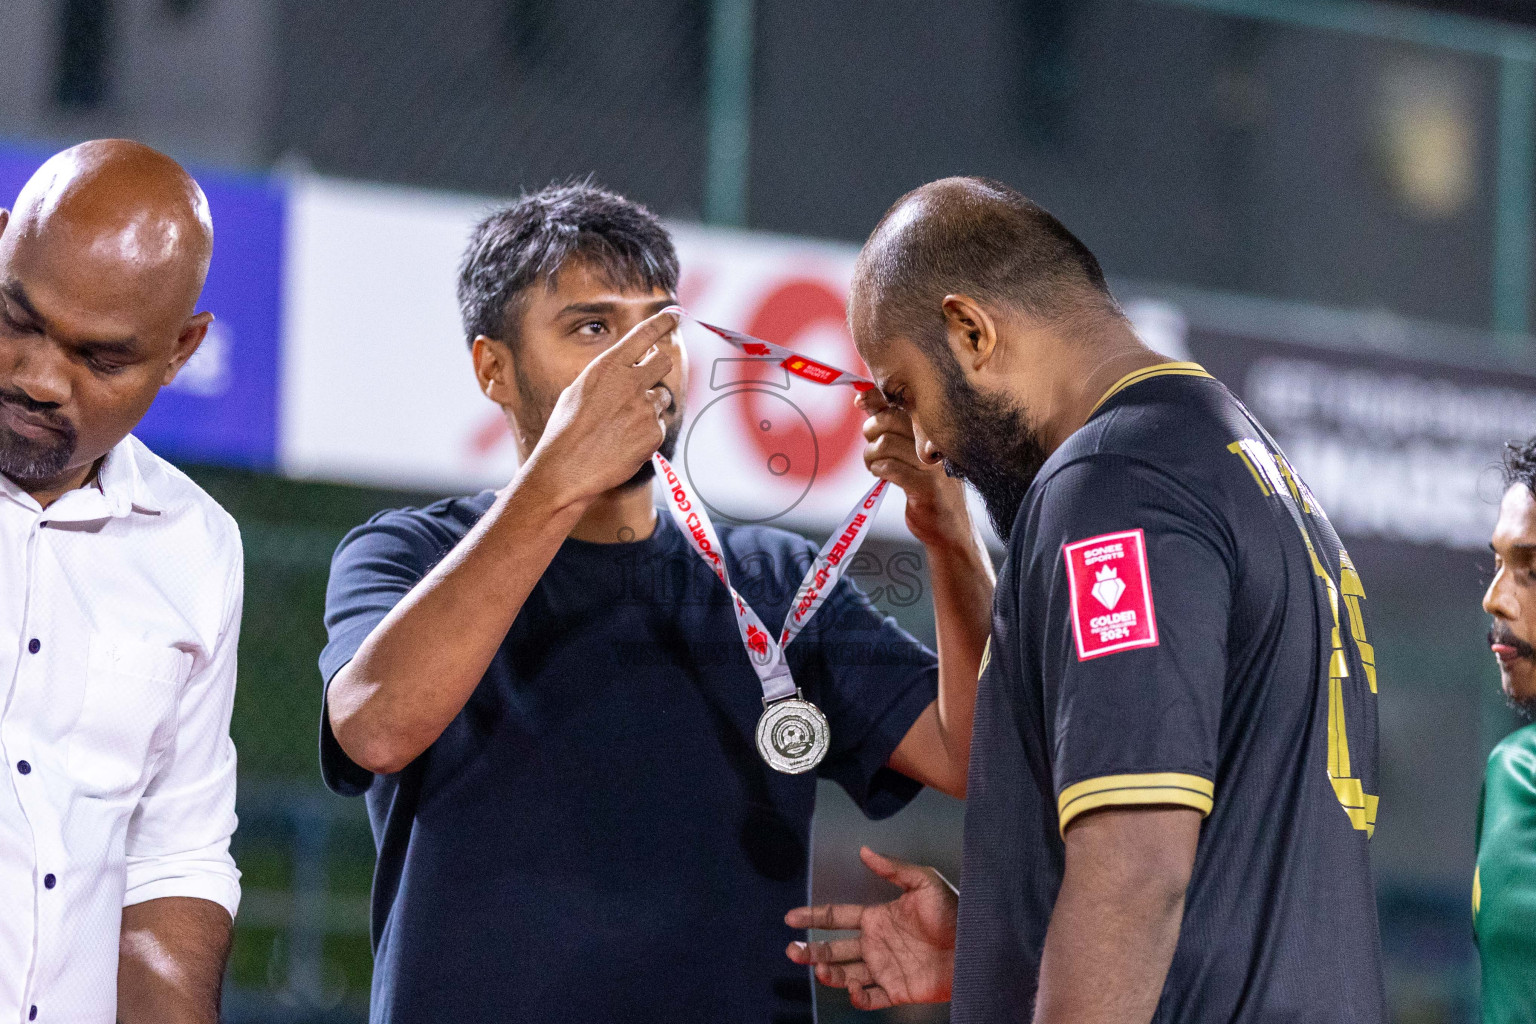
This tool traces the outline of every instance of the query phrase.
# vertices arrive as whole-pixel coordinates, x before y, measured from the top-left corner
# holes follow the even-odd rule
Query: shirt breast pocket
[[[68,761],[71,778],[88,795],[107,797],[132,793],[147,777],[152,762],[174,735],[176,701],[191,669],[192,656],[179,650],[119,638],[98,636],[91,639],[88,652],[84,702],[70,741]]]

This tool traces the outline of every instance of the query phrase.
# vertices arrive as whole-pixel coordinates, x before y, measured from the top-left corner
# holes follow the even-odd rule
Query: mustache
[[[69,436],[74,437],[74,423],[56,412],[58,403],[39,402],[29,396],[25,392],[0,387],[0,405],[6,404],[15,406],[32,415],[45,420],[52,426]]]
[[[1536,648],[1530,644],[1516,636],[1508,625],[1503,623],[1495,623],[1490,629],[1488,635],[1488,641],[1490,645],[1498,644],[1513,647],[1518,656],[1525,659],[1531,659],[1536,656]]]

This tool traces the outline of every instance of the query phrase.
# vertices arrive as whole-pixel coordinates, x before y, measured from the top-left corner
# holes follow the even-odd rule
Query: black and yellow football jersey
[[[1204,816],[1178,944],[1154,1020],[1160,1024],[1375,1022],[1385,1019],[1378,921],[1367,847],[1377,812],[1377,680],[1360,577],[1317,501],[1266,432],[1228,390],[1193,363],[1169,363],[1129,374],[1106,395],[1083,428],[1052,454],[1024,500],[997,588],[992,634],[979,688],[970,772],[952,1019],[960,1024],[1025,1020],[1032,1013],[1043,944],[1064,868],[1064,831],[1078,815],[1113,805],[1184,805]]]

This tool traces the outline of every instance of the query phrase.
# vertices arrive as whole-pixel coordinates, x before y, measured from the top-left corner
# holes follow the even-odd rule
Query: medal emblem
[[[776,770],[788,774],[801,774],[814,768],[823,760],[829,746],[830,730],[826,717],[814,704],[799,697],[780,700],[768,705],[760,719],[756,731],[756,742],[761,758]]]

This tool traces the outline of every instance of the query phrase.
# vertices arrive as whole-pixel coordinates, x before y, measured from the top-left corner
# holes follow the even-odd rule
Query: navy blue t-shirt
[[[782,955],[795,934],[781,922],[784,912],[806,901],[816,777],[836,779],[872,818],[895,813],[921,786],[884,765],[917,717],[937,696],[937,659],[846,580],[786,653],[796,682],[831,721],[831,749],[818,771],[794,777],[777,773],[760,760],[753,741],[762,691],[741,644],[725,590],[664,514],[650,539],[603,545],[567,539],[528,598],[489,669],[463,710],[425,753],[397,775],[374,776],[345,757],[321,714],[321,764],[326,783],[339,794],[365,793],[378,851],[371,920],[375,959],[371,1021],[698,1021],[779,1024],[812,1020],[811,978]],[[330,640],[319,661],[327,684],[393,606],[467,533],[495,499],[488,493],[380,515],[347,536],[334,556],[325,612]],[[720,529],[733,584],[772,630],[780,624],[815,549],[799,536],[759,526]]]

